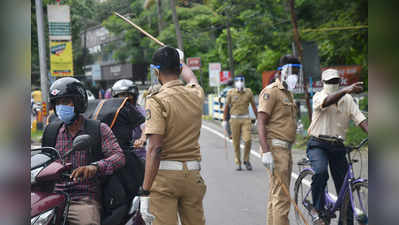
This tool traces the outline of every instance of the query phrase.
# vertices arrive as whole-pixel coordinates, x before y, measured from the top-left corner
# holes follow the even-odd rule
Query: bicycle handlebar
[[[355,146],[352,146],[348,147],[352,150],[355,150],[356,148],[356,150],[361,148],[364,144],[368,142],[368,137],[364,139],[363,139],[359,145]]]

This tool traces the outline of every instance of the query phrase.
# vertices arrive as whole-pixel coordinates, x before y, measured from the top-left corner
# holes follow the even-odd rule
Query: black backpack
[[[126,140],[126,135],[139,125],[145,121],[145,118],[131,105],[124,99],[106,99],[99,102],[93,113],[86,111],[84,129],[84,133],[88,134],[94,139],[92,149],[90,156],[90,161],[92,162],[100,160],[104,158],[101,147],[100,123],[103,122],[110,126],[116,137],[125,155],[126,162],[124,167],[115,172],[114,174],[103,179],[102,192],[102,203],[105,214],[109,213],[114,209],[130,201],[136,196],[139,188],[142,184],[144,177],[144,164],[136,155],[132,150],[128,144],[129,140]],[[53,118],[46,127],[43,134],[42,146],[46,146],[55,147],[58,130],[64,123],[57,118]],[[87,119],[89,117],[96,119]],[[90,111],[94,108],[93,106]]]

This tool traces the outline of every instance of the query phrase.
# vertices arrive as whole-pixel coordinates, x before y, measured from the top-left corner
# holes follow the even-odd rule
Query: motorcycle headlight
[[[41,167],[37,168],[33,170],[31,170],[31,184],[37,183],[36,182],[36,177],[43,168],[44,167]]]
[[[54,218],[55,213],[55,209],[52,209],[39,215],[31,219],[31,225],[47,225],[52,218]]]

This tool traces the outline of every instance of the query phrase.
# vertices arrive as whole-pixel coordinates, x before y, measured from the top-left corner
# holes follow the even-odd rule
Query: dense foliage
[[[208,85],[208,62],[221,62],[224,70],[229,70],[229,63],[226,24],[231,25],[232,46],[235,74],[244,74],[246,78],[246,85],[258,94],[261,89],[261,75],[263,71],[275,69],[279,57],[283,54],[291,53],[293,36],[287,0],[247,0],[243,1],[233,0],[214,0],[202,1],[176,0],[178,17],[183,39],[185,56],[190,57],[201,57],[203,86],[208,93],[213,91]],[[157,4],[152,4],[148,9],[144,9],[144,0],[110,0],[103,3],[99,3],[93,0],[67,0],[63,3],[71,5],[72,13],[72,25],[76,71],[81,71],[83,57],[88,57],[80,43],[79,33],[87,26],[96,23],[104,25],[107,29],[123,38],[123,42],[110,44],[104,51],[112,51],[115,59],[134,63],[143,62],[150,63],[151,55],[159,46],[117,17],[112,15],[113,10],[129,16],[131,20],[166,44],[177,47],[176,36],[174,25],[168,0],[161,0],[164,26],[162,32],[158,30]],[[319,47],[319,53],[322,66],[333,65],[347,65],[358,64],[363,66],[363,79],[367,82],[368,29],[368,0],[353,1],[337,0],[296,0],[295,8],[302,40],[316,41]],[[32,68],[38,65],[37,56],[32,56]],[[32,43],[36,37],[34,24],[32,25]],[[32,44],[32,54],[37,54],[36,44]],[[89,58],[83,58],[89,63]],[[200,71],[194,71],[199,76]],[[36,20],[32,17],[32,23]]]

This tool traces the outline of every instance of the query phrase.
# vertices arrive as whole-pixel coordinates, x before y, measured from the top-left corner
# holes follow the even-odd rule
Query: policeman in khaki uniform
[[[224,110],[223,121],[223,127],[226,127],[227,123],[226,119],[229,109],[231,114],[230,119],[230,123],[232,134],[233,143],[235,152],[235,162],[237,165],[237,170],[241,170],[241,163],[240,140],[241,135],[244,142],[244,158],[243,162],[247,170],[252,170],[252,167],[250,163],[249,158],[251,146],[251,120],[249,117],[248,107],[250,103],[256,115],[256,107],[251,89],[245,87],[245,80],[243,75],[239,75],[234,78],[235,82],[235,87],[228,92]]]
[[[290,197],[284,191],[282,187],[282,182],[289,191],[292,166],[292,159],[291,148],[296,138],[297,118],[296,119],[297,109],[291,92],[294,88],[299,75],[301,66],[297,58],[288,55],[281,57],[279,70],[281,71],[277,80],[263,89],[259,96],[258,123],[258,130],[260,143],[263,154],[262,157],[262,162],[272,173],[270,181],[269,200],[267,207],[267,225],[289,225],[288,217],[290,208]]]
[[[202,108],[204,100],[204,92],[193,73],[182,61],[182,52],[170,47],[162,47],[153,55],[153,68],[162,86],[158,92],[153,93],[147,97],[146,108],[146,122],[145,133],[149,138],[146,160],[145,178],[140,193],[140,199],[141,205],[148,206],[148,198],[150,203],[149,207],[141,208],[142,218],[148,223],[155,216],[153,225],[177,225],[179,216],[182,225],[205,225],[205,220],[202,202],[206,191],[206,186],[200,172],[200,165],[201,157],[199,141],[202,118]],[[186,85],[178,79],[180,74]]]

